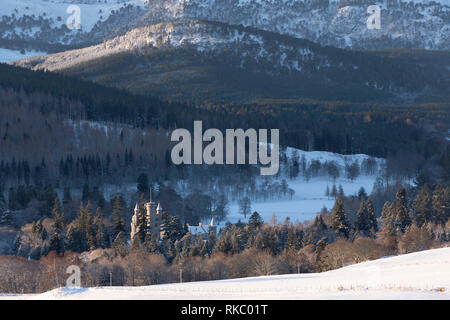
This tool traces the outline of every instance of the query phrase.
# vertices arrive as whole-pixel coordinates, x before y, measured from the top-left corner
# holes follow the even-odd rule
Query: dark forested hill
[[[54,115],[59,122],[69,120],[103,122],[124,125],[141,130],[169,130],[176,127],[191,128],[194,120],[204,120],[204,128],[213,127],[221,129],[232,128],[279,128],[282,144],[309,150],[324,150],[342,153],[363,153],[384,157],[402,150],[407,150],[428,157],[440,152],[449,124],[449,103],[407,104],[402,105],[293,99],[255,99],[251,102],[240,104],[225,104],[205,103],[201,109],[192,104],[165,101],[148,94],[138,95],[57,73],[36,71],[0,64],[0,88],[3,93],[0,97],[0,111],[2,115],[0,122],[0,136],[5,137],[0,143],[18,144],[14,152],[19,158],[26,129],[20,127],[25,122],[17,121],[17,114],[7,112],[8,108],[25,108],[22,116],[27,117],[30,109],[43,115],[42,122],[49,115]],[[12,140],[10,125],[15,122],[18,137]],[[1,156],[5,161],[14,155],[3,151]],[[44,125],[41,130],[49,130],[49,135],[59,135]],[[161,150],[159,156],[163,158],[165,151]],[[39,155],[35,161],[40,161]]]
[[[308,98],[323,100],[389,103],[409,103],[446,102],[450,100],[450,71],[449,67],[450,53],[444,52],[434,54],[423,51],[417,53],[400,51],[386,52],[373,52],[353,51],[321,46],[312,42],[258,29],[215,22],[193,20],[162,23],[132,30],[124,35],[92,47],[23,60],[15,63],[20,66],[62,72],[87,78],[103,84],[124,88],[139,94],[152,93],[171,100],[186,101],[201,105],[206,102],[221,103],[243,103],[262,98],[287,98],[291,99]]]

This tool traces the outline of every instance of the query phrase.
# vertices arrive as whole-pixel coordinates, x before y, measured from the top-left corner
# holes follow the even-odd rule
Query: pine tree
[[[287,249],[290,250],[296,250],[298,247],[298,238],[297,234],[293,225],[291,224],[289,227],[288,234],[287,245]]]
[[[338,196],[332,211],[331,218],[331,227],[340,235],[346,237],[344,238],[348,238],[350,232],[350,228],[345,211],[343,205],[342,201],[340,196]]]
[[[341,184],[339,186],[338,192],[338,196],[343,197],[344,197],[345,193],[344,195],[344,190]]]
[[[161,234],[163,239],[166,240],[166,239],[172,242],[174,242],[177,240],[181,240],[184,236],[186,234],[186,230],[183,227],[179,219],[180,218],[176,216],[172,216],[167,212],[163,212],[161,227]]]
[[[64,189],[63,204],[67,205],[68,203],[72,201],[72,199],[70,189],[69,187],[65,187]]]
[[[382,229],[384,234],[388,236],[393,236],[396,234],[395,217],[396,219],[395,205],[388,202],[385,202],[384,206],[383,207],[381,215],[382,223]]]
[[[138,178],[137,181],[137,190],[142,194],[147,194],[149,190],[149,182],[147,174],[143,173],[141,173]]]
[[[413,203],[412,207],[414,222],[420,227],[425,223],[432,220],[432,200],[429,192],[426,183],[421,189],[417,195]]]
[[[366,207],[368,218],[370,222],[371,226],[370,230],[373,230],[374,233],[378,232],[378,223],[375,214],[373,206],[372,200],[369,196],[368,200],[367,198]]]
[[[95,237],[96,243],[96,247],[101,248],[105,248],[109,246],[109,242],[106,238],[106,235],[104,231],[103,220],[100,207],[98,207],[96,211],[96,215],[94,219],[94,223],[96,231]]]
[[[231,253],[235,254],[240,252],[239,236],[238,233],[236,229],[235,229],[231,231]]]
[[[335,199],[337,198],[338,192],[335,184],[333,184],[330,194],[330,196],[334,198]]]
[[[7,210],[6,206],[6,202],[4,197],[3,194],[2,187],[0,184],[0,225],[7,226],[12,226],[13,216],[11,211]]]
[[[242,215],[244,215],[244,218],[246,218],[246,216],[250,214],[251,210],[251,202],[249,198],[249,197],[245,196],[247,197],[242,198],[239,202],[239,210]]]
[[[90,201],[88,201],[88,202],[85,209],[86,217],[85,223],[86,223],[85,227],[86,233],[86,238],[89,250],[95,250],[96,246],[96,237],[94,227],[94,219],[92,213],[92,206]]]
[[[259,213],[255,211],[250,217],[248,223],[249,229],[252,230],[258,230],[263,224],[264,223],[262,218],[259,214]]]
[[[395,226],[400,229],[401,232],[404,232],[407,226],[411,224],[410,216],[409,218],[406,199],[406,192],[404,188],[400,188],[397,192],[396,194],[395,209]]]
[[[68,230],[66,238],[67,244],[67,249],[75,252],[79,252],[83,251],[82,249],[81,236],[79,231],[76,227],[72,226]]]
[[[320,272],[321,271],[326,271],[327,268],[324,260],[323,253],[323,252],[328,244],[328,239],[325,237],[318,241],[315,249],[315,253],[316,257],[315,259],[316,265]]]
[[[115,239],[120,232],[124,233],[125,235],[125,223],[122,217],[123,206],[122,201],[120,196],[116,196],[115,200],[114,200],[112,216],[113,218],[113,238]]]
[[[362,200],[360,204],[360,207],[357,213],[356,228],[359,231],[364,235],[367,236],[370,231],[371,226],[371,222],[369,221],[367,211],[366,204],[364,200]]]
[[[329,200],[330,194],[330,189],[328,185],[327,185],[325,193],[325,195]]]
[[[52,232],[49,244],[49,251],[55,251],[58,253],[64,252],[64,248],[63,229],[65,224],[64,219],[64,215],[60,211],[59,199],[56,197],[54,204],[53,211],[54,222],[52,228]]]
[[[123,257],[127,254],[128,250],[127,242],[126,240],[125,233],[122,231],[120,231],[115,238],[112,244],[112,248],[116,251],[116,253]]]
[[[365,187],[361,187],[358,192],[358,199],[361,200],[367,200],[367,194],[364,188]]]
[[[322,214],[320,214],[315,217],[312,227],[313,225],[313,228],[319,231],[328,229],[327,228],[327,226],[324,221],[323,218]]]
[[[89,248],[88,245],[86,236],[87,232],[86,227],[87,216],[85,208],[82,202],[80,202],[80,207],[76,221],[76,225],[78,232],[79,230],[80,238],[80,250],[83,251],[87,250]]]
[[[433,194],[432,203],[432,207],[434,214],[434,219],[437,224],[444,226],[450,217],[450,188],[445,189],[439,184],[437,184],[434,190]]]
[[[86,182],[83,186],[82,193],[82,201],[85,202],[89,200],[90,198],[90,189],[88,184]]]
[[[215,245],[214,250],[214,252],[221,252],[226,254],[230,252],[232,249],[231,239],[231,235],[230,231],[226,231],[226,232],[221,234],[218,238]]]

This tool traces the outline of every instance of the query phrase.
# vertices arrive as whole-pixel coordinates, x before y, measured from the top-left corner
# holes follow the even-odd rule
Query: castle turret
[[[151,201],[145,204],[146,208],[147,226],[149,233],[150,231],[150,236],[156,235],[159,240],[160,234],[160,228],[162,217],[162,209],[160,205],[161,204],[156,204],[156,202]]]
[[[132,218],[131,225],[131,234],[130,232],[131,239],[131,243],[133,243],[136,236],[140,231],[139,220],[139,208],[137,203],[134,210],[134,214]]]

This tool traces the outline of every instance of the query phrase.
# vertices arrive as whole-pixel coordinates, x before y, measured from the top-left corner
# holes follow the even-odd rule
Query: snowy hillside
[[[176,87],[178,92],[191,92],[185,87],[197,82],[176,82],[178,78],[196,77],[217,87],[221,93],[223,87],[228,88],[232,76],[241,72],[256,77],[262,73],[266,77],[263,81],[272,81],[280,86],[277,92],[282,96],[285,89],[288,97],[326,99],[328,92],[336,92],[347,99],[370,99],[390,97],[393,101],[410,102],[448,96],[446,72],[431,72],[430,68],[424,71],[411,68],[407,57],[394,60],[381,58],[375,55],[361,52],[353,52],[330,47],[323,47],[310,41],[251,28],[221,23],[196,20],[166,22],[136,28],[123,35],[94,46],[61,52],[41,57],[36,57],[13,62],[16,65],[33,69],[56,70],[66,70],[80,76],[95,80],[110,79],[111,83],[103,84],[120,87],[137,92],[152,92],[156,95],[171,95],[171,88]],[[231,75],[223,79],[210,69],[198,69],[200,60],[200,68],[209,65],[213,68],[220,66],[233,71]],[[163,81],[157,77],[159,66],[170,64],[170,71],[183,72],[183,77],[174,77],[171,73],[162,76]],[[195,72],[187,72],[170,58],[157,58],[153,56],[167,51],[183,65],[195,68]],[[123,72],[123,61],[120,57],[131,58],[134,69]],[[203,91],[216,91],[203,85],[193,91],[199,89],[197,97],[186,97],[190,100],[203,96]],[[270,94],[258,85],[253,91]],[[404,78],[394,76],[399,73],[412,73]],[[423,80],[419,85],[416,81],[419,77]],[[241,89],[247,92],[244,96],[249,96],[248,89]],[[91,69],[88,63],[95,64]],[[95,73],[87,75],[92,69]],[[335,94],[331,99],[338,99]],[[226,89],[224,95],[229,95]]]
[[[245,54],[250,57],[273,61],[278,61],[277,65],[302,71],[302,64],[307,62],[314,58],[314,50],[309,48],[309,43],[304,43],[303,47],[294,44],[280,43],[275,52],[273,49],[274,43],[262,35],[232,27],[226,28],[222,25],[193,20],[171,23],[162,23],[134,29],[122,36],[117,37],[95,46],[53,54],[48,56],[29,59],[14,63],[18,65],[35,69],[45,69],[51,71],[69,68],[84,62],[122,52],[139,51],[147,48],[176,48],[190,45],[195,47],[198,51],[218,51],[222,49],[246,45],[254,50]],[[324,56],[322,65],[317,65],[316,68],[326,68],[329,63]]]
[[[223,22],[230,24],[250,26],[265,30],[307,39],[326,45],[355,48],[374,49],[398,47],[448,50],[450,46],[450,3],[446,0],[433,1],[411,0],[384,0],[380,1],[366,0],[331,0],[327,1],[301,0],[290,1],[280,0],[267,1],[263,0],[218,1],[214,0],[156,0],[149,3],[145,0],[110,0],[98,2],[93,0],[3,0],[0,9],[0,35],[2,39],[9,39],[17,41],[28,41],[28,45],[35,46],[37,42],[47,44],[58,43],[84,45],[102,42],[115,36],[123,34],[137,27],[168,21],[198,19]],[[63,26],[70,15],[66,10],[70,4],[77,4],[81,10],[81,30],[71,31]],[[381,8],[381,30],[369,30],[366,25],[368,16],[367,7],[376,4]]]
[[[449,49],[450,43],[450,4],[447,0],[435,1],[413,1],[403,0],[399,1],[389,0],[378,1],[368,0],[334,0],[324,1],[302,0],[293,1],[277,0],[272,1],[256,0],[229,2],[210,0],[194,0],[190,1],[168,0],[153,3],[146,15],[135,24],[143,24],[175,19],[204,19],[256,27],[260,29],[291,35],[331,46],[369,49],[395,47],[408,47],[432,49]],[[378,5],[381,9],[381,28],[377,30],[367,28],[366,24],[368,17],[367,8],[372,5]],[[164,7],[170,10],[160,10]]]
[[[132,9],[144,8],[146,0],[104,0],[100,1],[94,0],[2,0],[0,7],[0,37],[8,47],[16,47],[21,49],[27,47],[45,47],[46,44],[69,44],[74,42],[82,34],[90,32],[96,25],[100,25],[112,16],[121,14]],[[71,24],[76,21],[68,19],[79,9],[79,27],[72,30],[67,27],[67,23]],[[25,46],[23,41],[29,42]]]
[[[41,56],[46,54],[46,52],[41,52],[32,50],[30,51],[26,51],[20,52],[19,50],[15,50],[5,49],[0,48],[0,63],[7,63],[13,61],[32,57],[37,56]]]
[[[160,300],[169,299],[196,299],[200,300],[209,299],[360,299],[450,299],[450,248],[441,248],[381,259],[349,266],[328,272],[312,274],[267,276],[261,277],[218,281],[198,282],[140,287],[65,288],[58,289],[38,295],[0,296],[0,298],[13,299],[152,299]]]

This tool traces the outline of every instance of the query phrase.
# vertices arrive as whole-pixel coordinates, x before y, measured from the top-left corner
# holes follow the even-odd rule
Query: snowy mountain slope
[[[311,43],[305,43],[304,48],[280,43],[276,51],[269,52],[269,48],[263,47],[268,41],[264,36],[241,29],[226,26],[204,21],[193,20],[157,24],[146,27],[142,27],[131,30],[125,35],[116,37],[101,44],[90,47],[53,54],[48,56],[23,60],[13,64],[34,69],[45,69],[51,71],[69,68],[78,64],[95,59],[123,52],[132,52],[147,48],[177,48],[192,45],[199,51],[212,50],[218,50],[239,44],[251,46],[257,49],[247,55],[264,58],[271,54],[276,54],[280,64],[299,71],[302,67],[297,64],[312,57],[314,53],[308,46],[318,47]],[[324,60],[324,64],[316,67],[325,67],[330,63]],[[287,58],[289,51],[293,52],[294,56]]]
[[[146,0],[104,0],[100,1],[94,0],[2,0],[0,7],[0,46],[5,46],[22,49],[28,47],[41,47],[45,48],[45,44],[70,44],[76,42],[80,43],[84,40],[75,40],[82,35],[89,32],[97,25],[101,24],[110,18],[114,20],[116,16],[127,15],[128,19],[121,23],[125,23],[135,18],[133,11],[139,11],[145,7]],[[70,30],[67,26],[67,22],[74,12],[73,5],[77,6],[80,10],[80,29]],[[28,46],[23,43],[28,41]]]
[[[5,299],[136,299],[142,300],[149,299],[161,300],[170,299],[206,300],[211,299],[225,300],[238,299],[393,299],[450,299],[450,248],[441,248],[381,259],[353,265],[327,272],[312,274],[268,276],[218,281],[197,282],[139,287],[62,288],[37,295],[30,295],[0,296]]]
[[[283,0],[249,0],[243,1],[195,0],[186,1],[174,0],[158,0],[152,2],[146,14],[141,18],[130,23],[125,29],[165,21],[171,21],[177,19],[203,19],[247,26],[251,26],[261,29],[308,39],[326,45],[367,49],[400,47],[449,50],[450,46],[450,3],[444,0],[440,1],[434,1],[384,0],[380,1],[366,0],[326,0],[322,1],[306,0],[287,1]],[[381,28],[377,30],[369,30],[366,23],[369,16],[367,10],[370,5],[378,5],[381,9]]]
[[[367,49],[394,48],[450,49],[450,5],[449,1],[395,0],[296,0],[292,1],[278,0],[250,0],[230,1],[208,0],[157,0],[149,2],[145,0],[110,0],[99,2],[92,0],[3,0],[0,9],[0,38],[16,41],[7,45],[25,46],[21,42],[26,41],[28,46],[57,43],[70,44],[81,46],[102,42],[115,36],[124,34],[132,29],[157,23],[178,20],[201,19],[254,27],[261,29],[308,39],[326,45]],[[70,15],[66,11],[70,4],[80,5],[82,30],[70,31],[64,25]],[[368,16],[367,7],[375,4],[381,7],[381,30],[369,30],[366,25]]]
[[[202,80],[197,88],[186,88],[188,100],[198,99],[201,94],[194,89],[205,90],[205,86],[219,82],[221,86],[217,91],[231,90],[231,94],[240,90],[245,86],[255,87],[258,80],[252,80],[233,88],[222,88],[232,83],[241,81],[248,75],[266,74],[268,78],[263,86],[279,86],[274,92],[288,92],[282,97],[309,97],[340,100],[349,99],[353,96],[361,96],[369,100],[377,96],[384,99],[393,96],[399,99],[412,101],[423,94],[429,95],[431,91],[438,90],[440,95],[447,90],[450,79],[449,72],[434,72],[428,67],[422,71],[420,64],[410,61],[397,61],[371,54],[321,46],[309,41],[251,28],[201,20],[186,20],[188,21],[167,22],[134,29],[122,36],[118,36],[99,45],[13,62],[19,66],[53,71],[80,67],[73,73],[91,79],[110,79],[111,83],[105,83],[137,91],[152,92],[156,82],[162,86],[161,92],[154,93],[162,96],[168,93],[163,91],[175,88],[180,91],[194,83],[193,74]],[[224,73],[214,69],[221,66],[229,71],[231,79],[224,80]],[[160,80],[161,66],[170,71]],[[205,73],[199,74],[199,70],[207,65],[212,68]],[[157,56],[161,50],[173,50],[165,56]],[[327,97],[327,93],[334,93],[341,96]],[[232,75],[240,72],[244,73],[241,78]],[[214,99],[216,91],[208,89]],[[191,67],[188,71],[176,69],[179,65],[181,69]],[[189,77],[185,83],[180,83],[184,77]],[[260,87],[260,93],[268,92]],[[248,91],[243,96],[251,97]],[[170,85],[163,86],[170,81],[174,82]],[[112,56],[105,61],[100,59]],[[134,66],[131,69],[124,66]]]

